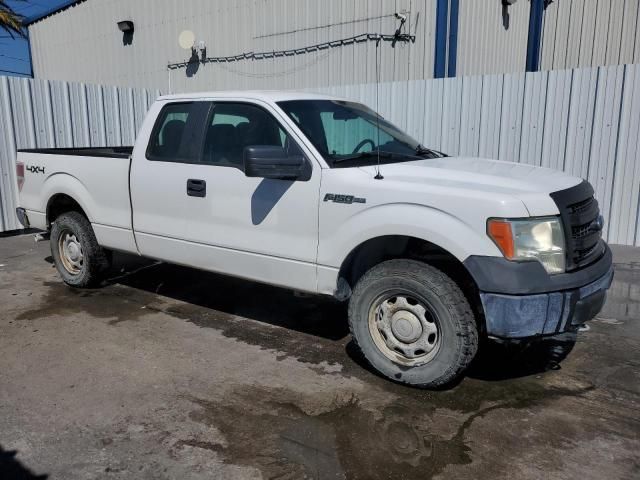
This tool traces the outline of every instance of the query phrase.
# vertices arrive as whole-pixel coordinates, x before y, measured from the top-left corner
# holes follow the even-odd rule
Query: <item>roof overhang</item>
[[[58,5],[36,15],[29,17],[25,18],[23,22],[23,26],[27,27],[39,21],[56,14],[69,8],[87,0],[66,0]]]

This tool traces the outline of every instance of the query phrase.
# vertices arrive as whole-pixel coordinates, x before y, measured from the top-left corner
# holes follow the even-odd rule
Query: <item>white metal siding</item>
[[[298,48],[366,33],[392,34],[399,24],[394,12],[406,13],[408,20],[404,31],[417,36],[414,44],[398,43],[394,48],[386,41],[381,46],[381,81],[401,81],[432,78],[434,69],[437,0],[104,0],[87,0],[29,26],[35,77],[133,87],[156,88],[174,92],[228,89],[290,89],[366,83],[375,81],[376,42],[368,42],[326,49],[310,53],[260,60],[199,64],[197,68],[168,70],[167,64],[187,61],[191,53],[178,47],[178,36],[182,30],[192,30],[198,39],[206,42],[208,57]],[[636,0],[556,0],[545,9],[540,60],[541,70],[550,70],[640,62],[640,2]],[[459,0],[457,71],[458,76],[524,72],[526,63],[530,1],[520,1],[506,8],[500,0]],[[119,20],[133,20],[135,27],[132,43],[126,46],[116,24]]]
[[[161,92],[141,89],[129,89],[53,81],[33,80],[21,78],[0,76],[0,232],[21,228],[14,213],[17,203],[17,182],[15,174],[16,149],[31,148],[48,148],[133,145],[135,135],[148,108]]]
[[[194,0],[186,2],[177,0],[89,0],[29,26],[35,74],[39,78],[82,81],[88,83],[161,88],[166,91],[189,91],[248,88],[289,89],[336,84],[367,83],[375,80],[375,42],[361,43],[304,54],[261,60],[201,64],[193,71],[184,68],[168,71],[167,64],[189,60],[190,53],[178,47],[178,35],[184,30],[192,30],[198,39],[206,42],[208,56],[221,56],[304,47],[366,33],[393,34],[400,23],[394,17],[394,12],[405,12],[408,18],[404,32],[416,34],[415,44],[397,43],[394,49],[388,41],[381,45],[381,78],[385,81],[430,78],[433,72],[435,14],[435,0],[322,0]],[[131,45],[125,45],[116,23],[127,18],[134,21],[135,31]]]
[[[639,28],[640,2],[636,0],[558,0],[548,6],[545,13],[541,54],[541,68],[549,70],[593,66],[640,63],[640,39]]]
[[[457,75],[469,75],[499,73],[516,73],[525,71],[530,4],[527,0],[518,2],[509,7],[503,7],[500,1],[459,0],[459,17],[458,40]]]

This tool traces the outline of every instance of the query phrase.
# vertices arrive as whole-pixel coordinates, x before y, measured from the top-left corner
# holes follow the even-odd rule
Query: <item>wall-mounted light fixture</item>
[[[134,25],[133,21],[128,20],[118,21],[117,23],[119,30],[124,33],[133,33],[134,29]]]
[[[502,6],[502,20],[503,26],[505,30],[508,30],[510,26],[510,20],[509,7],[513,6],[517,1],[518,0],[501,0]]]
[[[134,22],[130,20],[124,20],[117,22],[118,29],[122,32],[122,41],[125,46],[133,44],[134,28]]]

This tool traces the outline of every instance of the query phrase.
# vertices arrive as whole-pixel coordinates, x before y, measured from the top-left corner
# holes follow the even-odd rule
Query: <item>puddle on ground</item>
[[[79,313],[83,313],[95,318],[109,319],[112,324],[127,320],[134,320],[149,313],[138,304],[129,299],[126,294],[119,295],[114,299],[112,292],[100,289],[76,289],[68,286],[61,281],[43,282],[46,293],[37,299],[36,306],[17,315],[16,320],[34,320],[51,316],[65,316]]]
[[[614,320],[620,322],[624,322],[630,320],[636,320],[640,319],[640,262],[633,262],[626,264],[615,264],[615,271],[614,280],[607,294],[607,300],[603,309],[597,317],[606,320]]]
[[[317,396],[310,398],[287,390],[252,387],[239,388],[216,401],[198,398],[189,398],[198,407],[190,413],[190,418],[220,431],[225,439],[224,445],[207,443],[206,439],[190,440],[191,445],[205,444],[205,448],[222,454],[225,463],[257,467],[265,478],[361,479],[430,478],[443,471],[447,466],[468,464],[473,461],[472,450],[465,433],[475,420],[495,410],[528,408],[559,397],[582,396],[593,388],[589,385],[567,384],[549,387],[534,383],[491,389],[486,386],[470,385],[455,392],[443,392],[431,395],[405,389],[405,395],[390,404],[374,406],[368,397],[366,405],[353,395],[324,402]]]

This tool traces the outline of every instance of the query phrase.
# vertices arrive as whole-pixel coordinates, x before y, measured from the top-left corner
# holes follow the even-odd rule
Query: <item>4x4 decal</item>
[[[26,166],[26,170],[32,173],[40,173],[44,174],[45,172],[45,168],[40,166]]]

